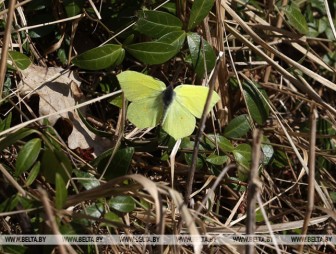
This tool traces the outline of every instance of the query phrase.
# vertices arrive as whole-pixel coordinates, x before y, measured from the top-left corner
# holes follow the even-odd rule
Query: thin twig
[[[0,65],[0,99],[2,98],[3,88],[5,78],[5,74],[7,65],[7,57],[8,51],[11,35],[11,29],[14,16],[15,6],[16,0],[13,0],[9,1],[8,13],[7,17],[6,24],[5,32],[3,40],[1,56]]]
[[[17,4],[16,3],[14,7],[16,8],[26,4],[27,3],[31,2],[33,0],[26,0],[21,2]],[[9,9],[6,9],[0,12],[0,17],[7,13],[8,13]]]
[[[255,129],[253,132],[253,142],[252,159],[252,163],[251,167],[248,187],[247,206],[247,212],[246,235],[253,235],[255,232],[255,215],[256,205],[257,193],[260,186],[260,182],[258,178],[259,167],[260,163],[261,139],[262,135],[262,131]],[[246,246],[246,254],[253,254],[255,250],[254,247],[256,246],[248,243]]]
[[[68,244],[66,249],[65,246],[61,240],[60,236],[61,234],[59,230],[56,222],[53,213],[48,196],[46,191],[40,187],[39,191],[41,195],[41,201],[44,207],[46,218],[47,216],[47,220],[46,222],[48,226],[49,226],[53,233],[56,237],[58,243],[59,251],[61,254],[72,253],[76,253],[74,249]]]
[[[192,191],[193,182],[196,168],[198,152],[199,150],[199,146],[205,125],[206,118],[210,103],[213,92],[214,86],[217,78],[217,74],[220,64],[219,64],[221,57],[222,56],[219,56],[216,61],[216,65],[212,73],[211,79],[209,83],[209,91],[206,102],[200,122],[198,130],[196,135],[194,147],[192,157],[192,162],[190,170],[188,176],[186,190],[184,198],[186,203],[189,203],[190,195]]]
[[[307,208],[304,220],[302,231],[302,235],[304,236],[307,234],[309,223],[314,205],[315,175],[315,160],[316,156],[315,151],[316,139],[316,135],[317,123],[318,113],[315,107],[313,105],[312,107],[311,118],[310,139],[309,155],[308,164],[309,169],[308,180],[308,197]],[[299,247],[299,253],[303,253],[303,250],[304,246],[302,243]]]

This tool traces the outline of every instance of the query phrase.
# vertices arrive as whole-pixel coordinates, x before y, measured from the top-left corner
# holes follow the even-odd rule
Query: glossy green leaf
[[[197,157],[196,165],[196,169],[198,170],[202,169],[204,165],[204,161],[199,157]],[[184,157],[186,162],[190,167],[192,163],[192,154],[186,153],[185,152]]]
[[[24,70],[24,69],[28,68],[31,63],[30,58],[25,55],[17,51],[10,51],[8,52],[9,56],[8,59],[12,61],[13,61],[13,66],[19,68],[20,70]]]
[[[79,170],[74,171],[76,177],[80,178],[80,180],[78,180],[83,186],[86,190],[88,190],[96,187],[100,185],[100,181],[94,177],[94,176],[87,172]]]
[[[224,164],[228,159],[228,156],[224,155],[220,155],[213,154],[209,155],[206,159],[206,161],[214,165],[219,165],[219,166]]]
[[[34,165],[30,171],[26,181],[25,186],[29,186],[34,182],[38,175],[40,171],[41,164],[40,161],[37,161]]]
[[[100,70],[118,65],[122,62],[125,53],[123,48],[119,45],[112,44],[108,44],[100,47],[94,48],[83,53],[77,56],[72,60],[73,64],[83,69],[90,70]]]
[[[16,142],[16,141],[21,140],[26,137],[34,133],[40,134],[39,132],[33,129],[23,128],[16,132],[9,135],[0,142],[0,151],[1,151],[5,148],[10,146]]]
[[[299,7],[294,4],[290,5],[288,5],[285,10],[285,15],[287,18],[289,24],[293,27],[299,32],[303,34],[307,34],[308,30],[308,26],[305,18],[301,12],[299,8]]]
[[[116,196],[109,201],[109,206],[114,209],[120,212],[131,212],[135,209],[136,205],[136,204],[132,197],[130,196]]]
[[[224,152],[232,152],[232,151],[234,148],[230,141],[226,138],[223,136],[212,134],[208,134],[206,138],[206,143],[210,145],[212,149],[216,148],[216,143],[220,149]]]
[[[214,3],[214,0],[194,0],[194,2],[192,6],[189,20],[188,25],[188,30],[190,30],[194,28],[207,16],[211,9]]]
[[[242,137],[247,134],[250,129],[250,125],[248,120],[248,116],[245,114],[241,115],[240,115],[231,120],[224,130],[224,136],[228,138],[238,138]]]
[[[205,40],[199,35],[195,33],[188,33],[187,36],[187,40],[190,53],[193,67],[198,77],[202,78],[205,72],[209,73],[215,66],[216,57],[213,49],[207,41]]]
[[[186,33],[183,31],[175,31],[168,33],[163,36],[156,41],[169,44],[175,47],[177,51],[177,52],[182,48],[186,37]]]
[[[139,11],[138,16],[139,18],[134,28],[141,33],[153,38],[159,38],[171,32],[176,31],[181,31],[182,27],[182,22],[178,18],[171,14],[165,12],[157,11],[146,10],[144,11]]]
[[[266,165],[269,163],[272,158],[274,154],[274,150],[272,145],[270,143],[269,139],[267,137],[263,136],[262,141],[261,147],[263,154],[263,164]]]
[[[9,128],[10,128],[10,126],[12,119],[12,112],[10,112],[4,119],[0,119],[0,132],[1,132]]]
[[[146,64],[154,65],[155,64],[161,64],[167,61],[173,57],[178,51],[177,47],[171,45],[166,43],[158,42],[142,42],[144,43],[139,43],[126,46],[126,50],[134,57]]]
[[[169,13],[176,14],[176,4],[173,2],[167,2],[169,3],[165,3],[161,8],[162,8],[168,11]]]
[[[238,168],[237,177],[242,181],[246,181],[248,178],[249,171],[251,163],[252,155],[252,149],[250,145],[246,144],[240,144],[233,150],[233,154],[237,163],[238,163],[240,167]]]
[[[108,220],[112,222],[121,223],[123,223],[123,221],[121,217],[119,217],[121,216],[113,212],[109,212],[104,215],[104,219]],[[107,226],[110,224],[104,223],[100,225],[107,225]]]
[[[83,0],[63,0],[64,7],[68,17],[72,17],[82,12],[82,9],[85,3],[85,1]]]
[[[59,225],[59,229],[61,234],[66,235],[75,235],[76,233],[76,232],[70,223],[67,223]]]
[[[194,149],[195,143],[196,142],[192,141],[188,138],[184,138],[183,140],[182,138],[181,146],[180,144],[181,149],[187,149],[191,151]],[[197,158],[196,165],[196,169],[198,170],[204,167],[204,163],[203,159],[199,156]],[[192,161],[192,153],[184,153],[184,159],[189,166],[191,165]],[[204,147],[203,146],[199,146],[199,150],[202,151],[204,151]]]
[[[108,179],[112,179],[117,177],[126,175],[128,171],[134,152],[134,148],[132,147],[128,147],[126,148],[120,149],[116,152],[112,161],[109,165],[107,170],[104,176],[104,178]],[[95,160],[90,163],[93,165],[97,165],[97,168],[98,172],[102,173],[103,172],[110,157],[112,152],[113,148],[98,156]]]
[[[34,138],[29,141],[23,146],[18,155],[15,166],[16,168],[16,175],[18,176],[22,174],[22,173],[26,171],[34,164],[38,157],[41,149],[41,140],[38,138]]]
[[[85,208],[85,212],[84,211],[83,209],[83,213],[84,213],[87,215],[91,216],[95,218],[99,218],[104,214],[105,208],[104,210],[104,205],[101,203],[96,203],[92,205]]]
[[[59,173],[56,173],[55,185],[56,191],[55,203],[55,207],[58,209],[61,209],[65,203],[68,195],[66,185],[62,177]]]
[[[54,149],[46,148],[42,155],[41,166],[41,170],[43,175],[49,183],[54,184],[55,184],[55,179],[56,173],[59,173],[62,178],[66,183],[69,179],[69,176],[67,175],[71,175],[72,171],[72,166],[71,162],[67,156],[66,156],[62,150],[58,150]]]
[[[261,125],[265,123],[269,116],[269,108],[265,100],[265,99],[268,100],[268,96],[265,90],[261,88],[256,84],[253,85],[247,82],[243,82],[243,87],[246,99],[247,105],[249,109],[252,119]]]

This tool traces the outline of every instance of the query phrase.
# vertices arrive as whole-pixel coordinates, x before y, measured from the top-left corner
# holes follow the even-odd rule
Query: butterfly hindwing
[[[196,120],[194,116],[183,106],[175,99],[174,98],[172,102],[166,111],[164,120],[162,124],[163,130],[164,130],[171,136],[176,140],[187,136],[191,135],[194,130],[196,122]]]
[[[138,72],[132,71],[125,71],[117,75],[117,78],[127,100],[132,101],[141,100],[152,97],[156,97],[160,95],[166,88],[165,84],[162,82],[153,78],[153,77]]]
[[[129,106],[128,108],[127,115],[128,120],[137,127],[140,128],[144,128],[153,127],[159,124],[162,118],[163,114],[163,110],[162,95],[159,95],[159,96],[147,98],[145,99],[133,101]]]
[[[201,86],[187,85],[181,85],[174,89],[176,95],[175,99],[180,102],[180,104],[193,114],[196,118],[201,118],[206,101],[207,95],[209,91],[208,87]],[[213,109],[212,108],[218,101],[220,99],[217,93],[213,92],[209,109]]]

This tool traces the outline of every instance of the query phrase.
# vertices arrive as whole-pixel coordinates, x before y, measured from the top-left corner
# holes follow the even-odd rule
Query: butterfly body
[[[133,71],[125,71],[118,75],[117,77],[125,96],[131,103],[128,108],[127,117],[129,121],[139,128],[143,128],[154,127],[161,124],[163,129],[171,136],[177,140],[178,139],[191,135],[194,130],[196,123],[195,117],[200,118],[203,112],[209,88],[203,86],[181,85],[173,89],[172,85],[166,88],[164,83],[149,76]],[[211,108],[216,104],[219,99],[218,94],[214,92],[211,101]]]
[[[165,110],[169,107],[173,100],[176,94],[174,91],[172,86],[171,85],[167,87],[163,92],[162,100],[164,105],[164,108]]]

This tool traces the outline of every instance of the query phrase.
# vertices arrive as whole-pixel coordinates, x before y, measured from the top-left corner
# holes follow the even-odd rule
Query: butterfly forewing
[[[156,97],[160,95],[166,88],[164,83],[149,76],[133,71],[125,71],[117,75],[118,80],[121,87],[127,100],[132,101],[142,100],[147,98]]]
[[[186,85],[181,85],[174,89],[176,96],[176,100],[185,108],[193,114],[196,118],[201,118],[206,101],[207,96],[209,89],[210,88],[202,86]],[[213,109],[212,108],[217,102],[220,98],[216,92],[213,92],[211,101],[209,109]]]
[[[162,124],[163,130],[164,130],[171,136],[176,140],[188,136],[192,134],[194,130],[196,121],[194,116],[184,107],[176,100],[173,100],[169,107],[167,109],[164,120]]]

